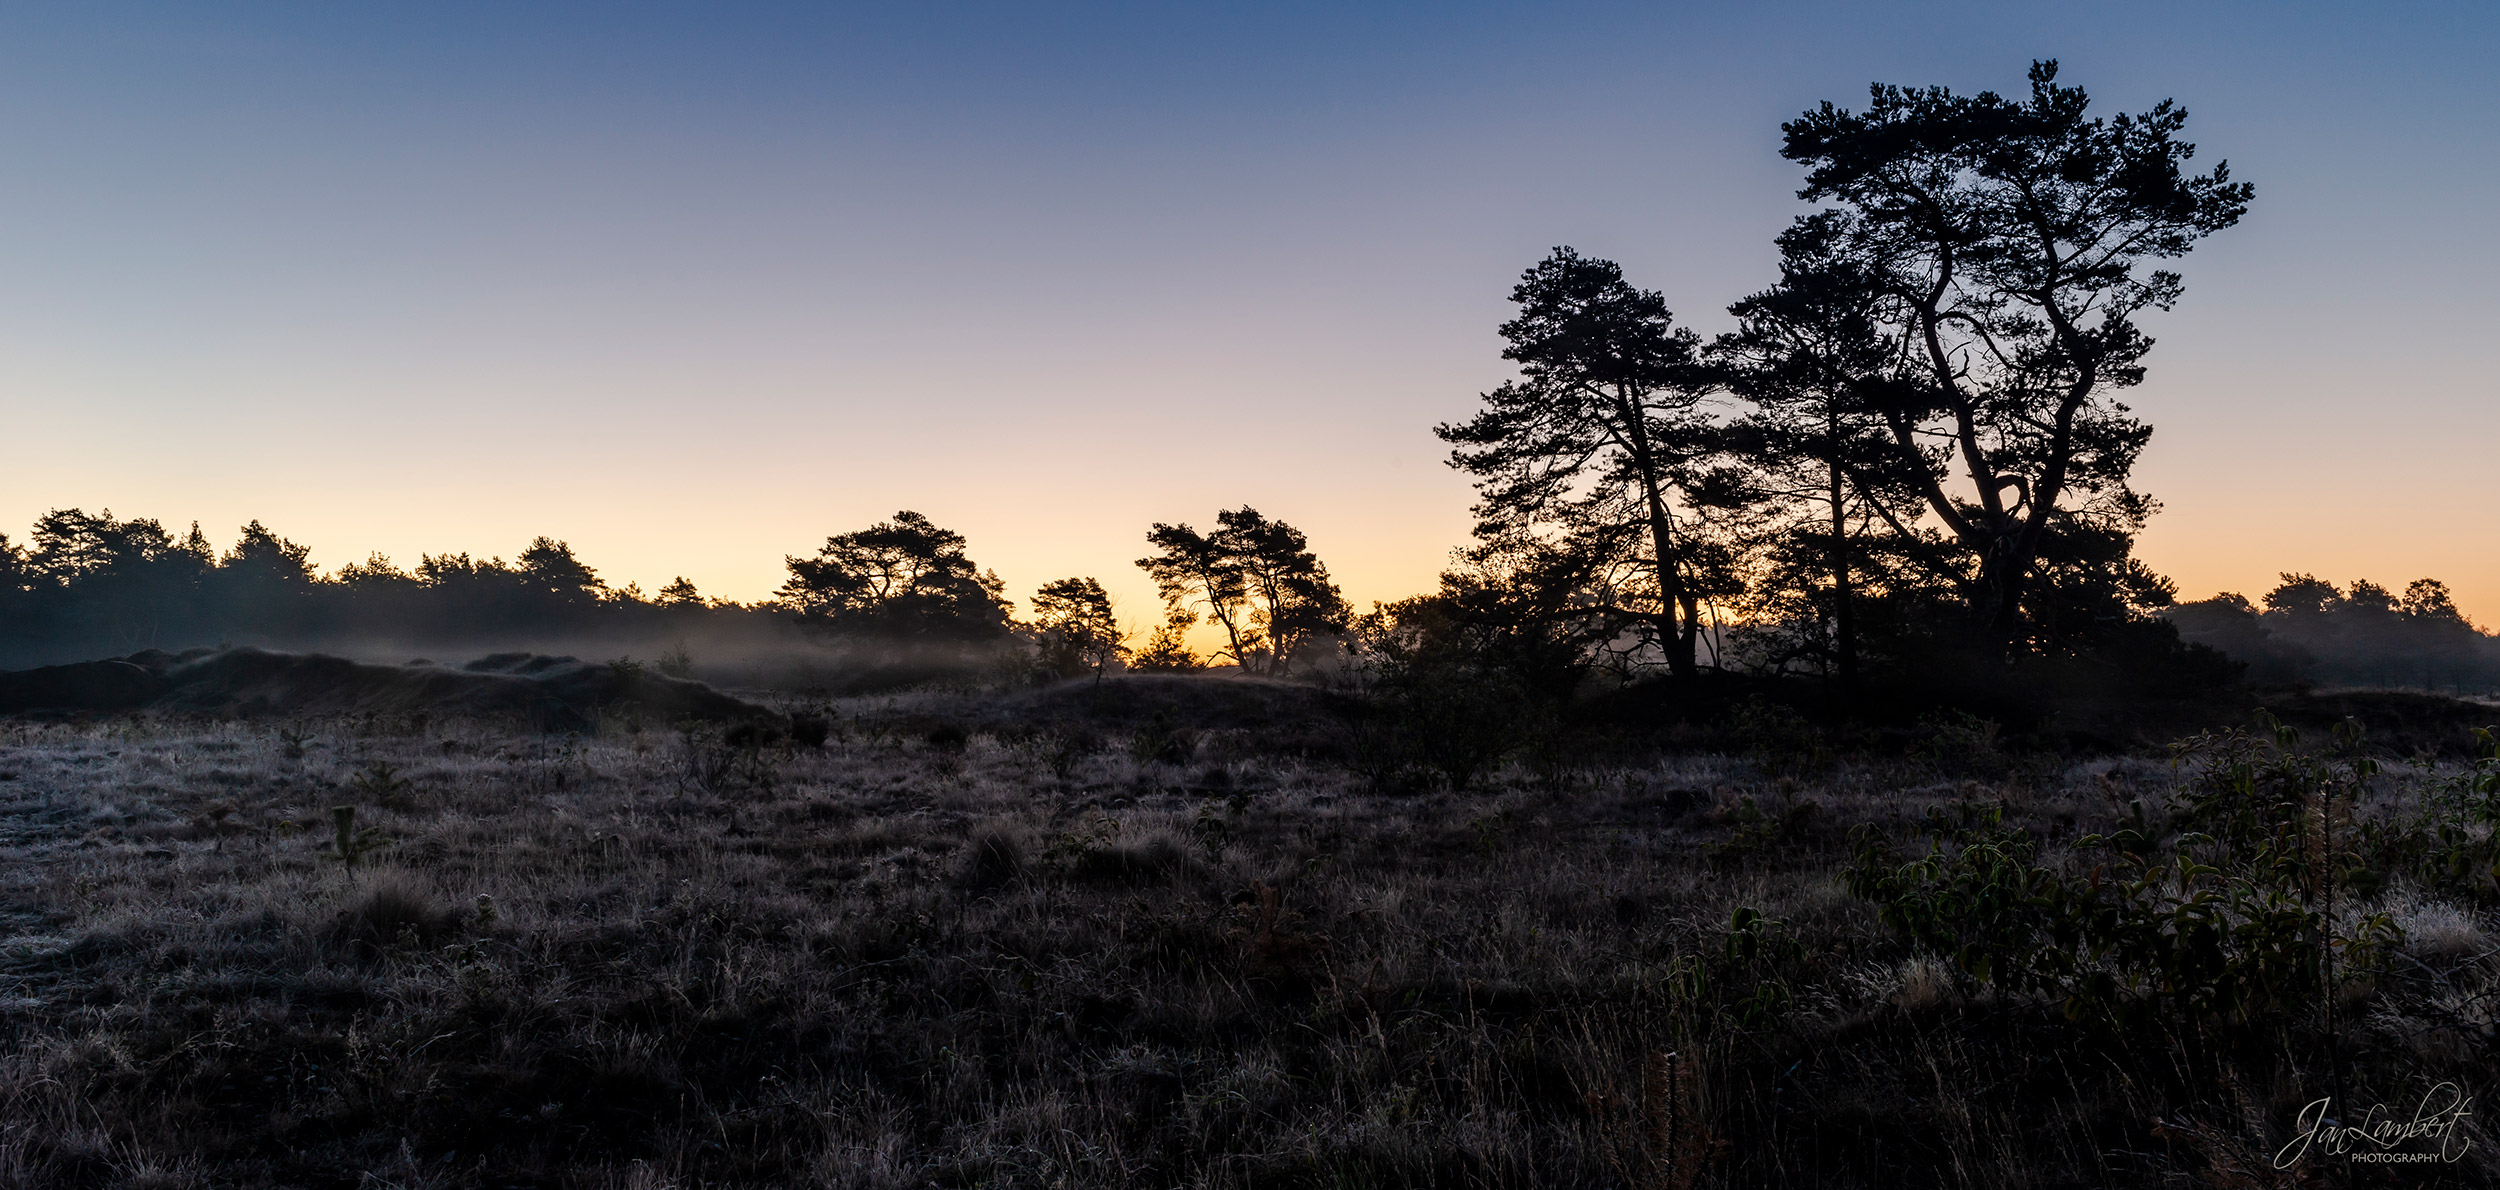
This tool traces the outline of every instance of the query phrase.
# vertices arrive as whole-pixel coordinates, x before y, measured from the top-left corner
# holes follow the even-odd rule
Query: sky
[[[512,557],[541,533],[565,540],[606,578],[652,591],[680,574],[714,597],[762,599],[825,537],[914,509],[959,532],[1019,599],[1055,577],[1099,575],[1138,623],[1156,616],[1137,558],[1152,521],[1195,523],[1243,503],[1301,527],[1357,606],[1425,591],[1467,531],[1470,491],[1432,434],[1507,376],[1495,333],[1517,274],[1557,244],[1615,260],[1705,335],[1774,274],[1773,235],[1802,209],[1778,125],[1821,100],[1860,104],[1871,81],[2020,93],[2029,61],[2053,56],[2105,113],[2179,99],[2200,152],[2258,188],[2249,216],[2185,260],[2186,301],[2148,323],[2159,343],[2129,403],[2157,429],[2136,478],[2165,505],[2139,550],[2188,597],[2267,590],[2280,570],[2385,583],[2442,577],[2481,624],[2500,622],[2500,309],[2498,6],[2172,3],[2149,4],[1646,4],[112,5],[0,9],[0,533],[66,506],[201,525],[222,545],[250,518],[311,547],[318,566],[455,551]]]

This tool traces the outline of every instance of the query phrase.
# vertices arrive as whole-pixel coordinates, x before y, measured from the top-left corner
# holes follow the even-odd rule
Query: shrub
[[[1054,777],[1062,781],[1070,780],[1084,759],[1102,750],[1102,738],[1088,730],[1076,729],[1046,735],[1039,742],[1041,760]]]
[[[2475,758],[2466,769],[2431,784],[2416,813],[2360,827],[2365,852],[2376,862],[2364,877],[2374,884],[2383,872],[2403,872],[2427,887],[2479,899],[2500,899],[2500,732],[2487,728],[2474,730]]]
[[[390,845],[390,840],[375,827],[357,827],[355,808],[351,805],[338,805],[331,809],[333,829],[332,854],[346,867],[352,869],[358,866],[366,856]]]
[[[1130,753],[1138,759],[1175,765],[1188,763],[1197,753],[1201,735],[1194,729],[1174,726],[1167,715],[1159,711],[1130,738]]]
[[[368,957],[396,946],[432,947],[459,925],[459,913],[441,904],[429,891],[403,873],[387,873],[367,881],[357,895],[335,919],[328,932],[330,942]]]
[[[791,715],[787,737],[794,743],[809,748],[822,748],[831,736],[831,722],[828,716],[802,713]]]
[[[779,778],[774,759],[765,746],[769,733],[750,724],[738,724],[725,731],[705,724],[690,722],[680,725],[679,755],[680,765],[679,784],[681,791],[698,791],[714,797],[740,788],[769,794]]]
[[[1917,740],[1912,753],[1932,763],[1942,777],[1953,778],[1980,778],[2002,776],[2010,767],[1998,744],[2000,727],[1997,723],[1961,710],[1941,710],[1922,715],[1916,725]]]
[[[1346,704],[1348,752],[1376,790],[1393,790],[1423,786],[1436,777],[1452,791],[1465,791],[1496,769],[1551,716],[1519,682],[1502,672],[1458,666],[1417,666],[1392,663],[1366,698]]]
[[[674,644],[657,659],[656,666],[660,673],[672,678],[690,679],[693,671],[693,659],[683,641]]]
[[[1189,648],[1185,641],[1185,629],[1195,619],[1176,617],[1152,630],[1144,647],[1136,651],[1128,660],[1128,668],[1139,672],[1192,673],[1204,670],[1207,664]]]
[[[1746,699],[1736,710],[1731,727],[1748,760],[1769,777],[1792,777],[1821,772],[1830,766],[1833,755],[1823,732],[1792,707],[1757,696]]]
[[[1024,875],[1028,867],[1027,840],[1020,831],[1002,823],[987,823],[976,829],[969,838],[956,879],[956,885],[969,891],[986,891],[1009,885]]]
[[[348,781],[346,789],[360,800],[373,802],[387,809],[402,810],[409,808],[406,795],[411,786],[409,781],[399,776],[395,767],[385,761],[373,761]]]
[[[2077,841],[2082,877],[2043,865],[2036,839],[2006,823],[2001,804],[1930,814],[1928,854],[1907,862],[1867,835],[1846,878],[1852,892],[1875,903],[1884,922],[1979,982],[2058,997],[2069,1018],[2121,1030],[2172,1029],[2191,1060],[2207,1050],[2207,1037],[2262,1021],[2297,1021],[2312,1014],[2332,1034],[2334,998],[2345,977],[2372,969],[2397,932],[2383,913],[2340,920],[2336,907],[2359,863],[2349,813],[2376,769],[2346,741],[2342,760],[2324,759],[2299,749],[2292,730],[2273,723],[2263,737],[2240,732],[2201,736],[2177,747],[2190,773],[2180,809],[2160,822],[2135,800],[2126,827]]]

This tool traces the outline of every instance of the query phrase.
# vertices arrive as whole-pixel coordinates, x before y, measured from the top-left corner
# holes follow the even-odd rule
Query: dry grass
[[[2247,1085],[2173,1086],[2164,1059],[2067,1024],[2053,1006],[1994,997],[1892,939],[1835,880],[1851,825],[1899,831],[1928,807],[2002,797],[2052,840],[2105,823],[2117,789],[2157,794],[2171,778],[2157,762],[2108,760],[1980,787],[1893,766],[1846,766],[1802,786],[1718,757],[1665,756],[1545,781],[1510,772],[1467,795],[1376,796],[1344,770],[1211,732],[1176,762],[1056,735],[942,734],[903,724],[966,711],[967,695],[848,704],[826,748],[767,750],[723,766],[666,733],[557,738],[456,723],[398,735],[317,724],[301,759],[261,726],[137,722],[0,728],[0,1186],[529,1186],[2154,1185],[2224,1177],[2216,1145],[2270,1153],[2316,1086],[2289,1058]],[[2434,1021],[2412,1000],[2374,1000],[2352,1043],[2367,1086],[2409,1104],[2414,1081],[2483,1077],[2492,1039],[2482,910],[2398,892],[2454,1011]],[[329,810],[378,761],[408,784],[357,814],[389,842],[354,869],[330,854]],[[2488,1141],[2465,1164],[2410,1176],[2490,1176]],[[1728,933],[1739,906],[1770,920],[1738,947]]]

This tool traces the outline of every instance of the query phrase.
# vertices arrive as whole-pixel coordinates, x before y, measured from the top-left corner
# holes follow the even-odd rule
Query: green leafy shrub
[[[2330,1031],[2335,995],[2343,979],[2372,970],[2397,932],[2384,914],[2338,923],[2337,902],[2361,866],[2350,811],[2376,769],[2346,738],[2338,760],[2303,752],[2290,729],[2272,723],[2264,736],[2238,732],[2201,736],[2178,746],[2179,763],[2190,772],[2177,809],[2158,820],[2137,800],[2122,828],[2077,840],[2072,871],[2042,863],[2038,840],[2005,823],[2002,807],[1969,806],[1929,816],[1929,852],[1906,862],[1880,839],[1863,832],[1846,880],[1853,893],[1876,904],[1882,921],[1980,983],[2061,998],[2068,1018],[2120,1029],[2174,1028],[2192,1056],[2207,1033],[2322,1014]]]
[[[2425,887],[2484,900],[2500,899],[2500,732],[2486,728],[2474,730],[2475,756],[2466,769],[2430,784],[2416,813],[2361,826],[2364,850],[2376,865],[2368,875],[2374,879],[2380,872],[2403,872]]]
[[[1668,967],[1667,986],[1697,1019],[1692,1024],[1705,1028],[1757,1029],[1773,1024],[1796,1000],[1788,977],[1805,953],[1789,923],[1770,918],[1757,907],[1742,904],[1733,910],[1717,951],[1682,955]]]

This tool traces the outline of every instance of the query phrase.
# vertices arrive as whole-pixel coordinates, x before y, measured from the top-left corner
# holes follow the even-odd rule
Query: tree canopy
[[[1344,631],[1351,611],[1300,530],[1246,507],[1218,512],[1216,530],[1203,533],[1186,524],[1153,524],[1147,539],[1157,552],[1136,562],[1153,579],[1170,615],[1148,651],[1160,659],[1178,649],[1178,633],[1201,613],[1225,632],[1226,645],[1220,652],[1245,670],[1275,674],[1288,673],[1294,658],[1316,637]]]
[[[1060,579],[1040,586],[1032,600],[1034,611],[1033,627],[1039,636],[1044,667],[1067,678],[1091,672],[1097,680],[1127,658],[1126,635],[1118,624],[1112,600],[1098,580],[1089,577]]]
[[[965,555],[966,538],[936,525],[923,515],[906,510],[869,528],[830,537],[813,558],[785,558],[791,576],[778,591],[805,623],[844,633],[955,641],[995,640],[1008,634],[1011,611],[996,573],[982,571]]]
[[[1484,407],[1466,423],[1440,425],[1435,432],[1452,445],[1451,465],[1476,477],[1479,558],[1540,541],[1595,562],[1599,581],[1589,598],[1623,615],[1680,675],[1693,673],[1703,626],[1701,600],[1729,588],[1724,544],[1710,538],[1702,517],[1719,479],[1717,431],[1700,405],[1712,378],[1697,358],[1698,337],[1675,326],[1660,294],[1630,286],[1618,265],[1561,247],[1526,272],[1511,294],[1519,313],[1500,327],[1505,359],[1517,362],[1521,376],[1482,396]]]
[[[2220,164],[2201,176],[2185,169],[2196,148],[2181,138],[2187,113],[2167,99],[2144,113],[2092,118],[2085,91],[2056,84],[2056,62],[2034,62],[2028,99],[1876,85],[1863,112],[1825,104],[1784,125],[1783,155],[1807,168],[1800,198],[1826,205],[1783,237],[1783,290],[1836,296],[1856,310],[1862,345],[1848,352],[1863,407],[1881,417],[1898,475],[1967,558],[1958,577],[1972,626],[1987,647],[2001,652],[2036,643],[2059,622],[2034,596],[2058,590],[2042,563],[2061,554],[2084,559],[2103,588],[2086,596],[2114,606],[2158,604],[2162,590],[2123,547],[2157,506],[2129,485],[2132,469],[2151,432],[2115,395],[2141,382],[2152,341],[2136,322],[2145,311],[2169,309],[2183,293],[2182,277],[2153,263],[2187,254],[2202,237],[2237,223],[2254,192]]]

